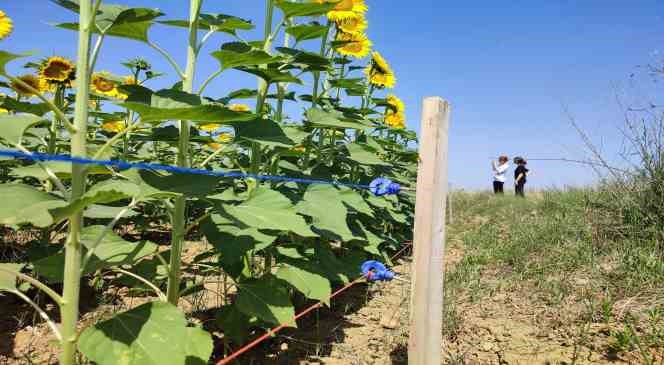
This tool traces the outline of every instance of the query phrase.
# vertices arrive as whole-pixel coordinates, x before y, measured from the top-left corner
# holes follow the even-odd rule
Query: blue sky
[[[455,186],[470,189],[489,187],[491,182],[488,157],[503,153],[534,158],[584,158],[580,139],[571,127],[564,112],[566,106],[580,124],[603,149],[610,160],[614,160],[622,142],[618,128],[621,117],[614,100],[614,87],[625,83],[638,66],[656,61],[664,41],[664,2],[656,0],[586,0],[443,1],[423,0],[405,1],[369,0],[369,35],[378,50],[388,59],[397,73],[398,83],[394,93],[406,100],[409,127],[418,131],[422,99],[427,96],[442,96],[452,104],[450,139],[450,179]],[[38,50],[40,56],[60,55],[75,56],[75,33],[54,28],[48,24],[74,20],[74,14],[43,0],[4,1],[0,6],[15,22],[15,33],[1,44],[2,49],[13,51]],[[171,76],[150,86],[164,86],[175,81],[172,71],[156,52],[138,42],[114,39],[106,42],[97,68],[122,74],[121,61],[140,55],[150,60],[157,70],[168,72]],[[529,183],[537,187],[591,184],[595,179],[594,173],[586,167],[561,163],[533,161],[529,164],[534,173]],[[264,2],[257,0],[206,0],[203,11],[229,14],[251,19],[261,28],[264,15]],[[186,35],[183,30],[158,26],[151,31],[151,38],[168,50],[184,65]],[[255,87],[255,79],[245,74],[230,70],[211,85],[207,94],[219,96],[243,87]],[[188,15],[187,1],[124,0],[115,2],[132,6],[155,7],[166,13],[165,19],[184,18]],[[217,67],[217,61],[206,55],[232,38],[219,34],[212,38],[202,53],[197,81],[201,81]],[[243,34],[244,39],[260,39],[261,29]],[[288,110],[293,117],[297,116],[299,106],[292,105]]]

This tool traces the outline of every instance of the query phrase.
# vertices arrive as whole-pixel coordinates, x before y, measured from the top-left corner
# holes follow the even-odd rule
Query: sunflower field
[[[308,301],[328,301],[332,288],[357,278],[362,261],[373,258],[384,261],[412,235],[414,195],[375,196],[367,190],[329,185],[166,173],[153,171],[5,158],[0,159],[0,232],[0,300],[15,296],[29,304],[51,330],[58,346],[60,364],[203,364],[236,348],[272,327],[285,323],[294,327],[295,309]],[[408,186],[416,179],[417,157],[415,133],[405,129],[405,105],[399,98],[385,91],[396,86],[394,71],[366,36],[368,7],[363,0],[265,0],[265,24],[258,26],[262,39],[248,40],[242,35],[258,27],[251,20],[212,11],[223,10],[223,2],[182,1],[182,19],[151,8],[132,8],[99,0],[52,0],[71,16],[71,22],[56,25],[59,31],[77,31],[76,60],[55,55],[45,58],[19,50],[2,50],[2,40],[15,32],[10,13],[0,12],[0,150],[168,165],[200,169],[366,184],[380,176]],[[90,290],[100,296],[114,288],[138,299],[138,305],[81,322],[80,305]],[[115,37],[131,40],[136,44],[127,54],[124,75],[95,69],[106,40]],[[169,27],[172,32],[187,32],[186,65],[182,65],[149,34],[155,27]],[[256,88],[240,88],[226,95],[215,95],[208,86],[228,70],[240,71]],[[212,308],[212,320],[200,321],[189,302],[212,289],[223,300]],[[172,69],[156,71],[149,60],[135,56],[142,47],[160,53]],[[198,75],[197,66],[204,62],[219,66],[212,75]],[[202,54],[203,45],[215,42],[215,52]],[[166,81],[170,88],[155,88]]]

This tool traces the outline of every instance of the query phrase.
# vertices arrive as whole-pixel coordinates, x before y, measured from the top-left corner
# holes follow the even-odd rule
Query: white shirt
[[[494,173],[494,180],[499,182],[503,182],[503,184],[506,180],[505,174],[507,170],[508,170],[510,166],[507,162],[498,166],[496,166],[496,162],[492,160],[492,166]]]

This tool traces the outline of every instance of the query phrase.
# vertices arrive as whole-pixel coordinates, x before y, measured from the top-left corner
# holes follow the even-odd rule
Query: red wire
[[[267,332],[253,341],[247,344],[235,352],[216,363],[216,365],[226,365],[270,337],[286,327],[289,323],[284,323]],[[327,298],[330,300],[337,296],[351,287],[365,280],[365,278],[361,276],[333,293]],[[314,310],[322,306],[322,302],[318,302],[299,313],[294,316],[293,322],[304,316]],[[412,244],[412,242],[405,242],[406,246],[390,258],[393,260],[407,250]]]

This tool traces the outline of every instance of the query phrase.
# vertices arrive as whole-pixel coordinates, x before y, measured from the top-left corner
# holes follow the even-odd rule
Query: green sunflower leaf
[[[313,227],[328,237],[349,241],[356,238],[352,231],[349,228],[346,222],[348,210],[340,198],[341,192],[338,188],[328,185],[312,185],[308,187],[303,199],[296,205],[297,211],[310,217],[313,219]]]
[[[280,82],[289,83],[304,84],[301,80],[290,73],[286,71],[281,71],[276,68],[271,67],[266,69],[257,67],[238,67],[237,69],[241,71],[249,73],[257,76],[265,80],[269,84],[278,83]]]
[[[309,16],[320,16],[325,14],[331,10],[337,5],[336,2],[330,3],[324,3],[320,4],[311,2],[307,3],[297,3],[285,0],[277,0],[276,5],[285,14],[283,15],[287,18]]]
[[[342,129],[358,129],[363,130],[369,128],[367,126],[344,117],[342,113],[335,111],[328,112],[318,108],[312,108],[307,110],[305,114],[309,123],[315,127],[335,128]]]
[[[3,198],[3,204],[0,204],[0,224],[11,225],[18,225],[28,223],[40,228],[47,227],[55,222],[48,210],[64,206],[68,203],[61,199],[27,185],[19,184],[4,184],[0,186],[0,194]]]
[[[251,317],[256,317],[272,325],[285,324],[290,327],[297,327],[293,319],[295,315],[293,306],[290,300],[288,289],[277,279],[270,274],[259,279],[251,279],[238,284],[239,292],[236,299],[235,306],[239,311]]]
[[[273,121],[269,120],[258,119],[254,121],[240,124],[236,126],[236,137],[245,140],[258,143],[269,146],[292,147],[296,143],[288,137],[280,125]]]
[[[95,18],[96,27],[92,29],[93,33],[130,39],[148,43],[148,30],[154,23],[154,19],[164,15],[160,10],[145,8],[130,8],[122,5],[110,4],[102,4]],[[53,2],[77,13],[79,8],[78,1],[62,0],[50,0]],[[79,27],[79,23],[63,23],[55,25],[56,27],[69,30],[78,31]]]
[[[198,28],[202,30],[210,30],[227,33],[233,35],[237,35],[237,30],[249,30],[254,29],[254,25],[248,20],[233,16],[224,14],[216,14],[204,13],[199,16]],[[164,20],[157,23],[184,28],[189,28],[190,24],[188,20]]]
[[[95,249],[92,257],[83,271],[84,275],[92,273],[98,270],[124,265],[134,265],[141,259],[156,252],[158,248],[156,244],[146,241],[139,242],[135,243],[126,241],[113,232],[108,231],[104,236]],[[45,258],[37,260],[32,263],[37,273],[41,276],[45,277],[50,283],[60,283],[63,279],[63,271],[65,256],[64,252],[59,252]],[[85,248],[85,252],[92,248],[105,229],[105,226],[89,226],[84,228],[81,234],[81,242]]]
[[[6,74],[6,70],[5,68],[8,63],[14,60],[30,56],[31,55],[30,53],[18,54],[14,54],[4,51],[0,50],[0,73],[5,74]]]
[[[2,114],[0,117],[0,140],[3,140],[11,145],[20,145],[22,141],[23,136],[28,129],[34,126],[43,120],[41,117],[29,114],[15,115]]]
[[[294,37],[297,43],[307,40],[310,40],[322,38],[327,32],[327,27],[323,25],[316,23],[310,23],[312,24],[297,25],[286,28],[286,33],[287,33]]]
[[[370,165],[389,166],[389,164],[380,159],[374,151],[370,148],[364,145],[357,143],[350,143],[346,147],[350,155],[350,159],[361,164]]]
[[[282,264],[275,274],[276,277],[287,282],[298,290],[307,298],[320,301],[328,305],[330,304],[331,286],[330,281],[311,264],[304,262],[293,260],[286,263]]]
[[[196,95],[172,89],[164,89],[156,92],[141,86],[133,85],[121,87],[130,95],[125,102],[118,104],[140,114],[143,122],[161,122],[171,120],[189,120],[198,123],[212,122],[222,124],[250,121],[256,119],[256,115],[248,112],[235,112],[219,104],[213,104]]]
[[[0,291],[12,291],[16,290],[16,280],[17,276],[16,274],[20,272],[24,265],[23,264],[5,263],[0,263]]]
[[[112,318],[89,327],[82,332],[78,344],[79,350],[89,359],[99,365],[117,365],[130,364],[159,365],[168,364],[179,365],[206,364],[211,356],[213,344],[210,334],[198,327],[188,327],[185,315],[176,307],[168,303],[160,302],[151,302],[122,313],[117,314]]]
[[[223,45],[221,50],[213,52],[211,55],[219,61],[221,66],[221,70],[245,66],[252,66],[268,64],[281,61],[281,57],[273,56],[262,50],[254,49],[244,43],[234,42],[232,43]]]

